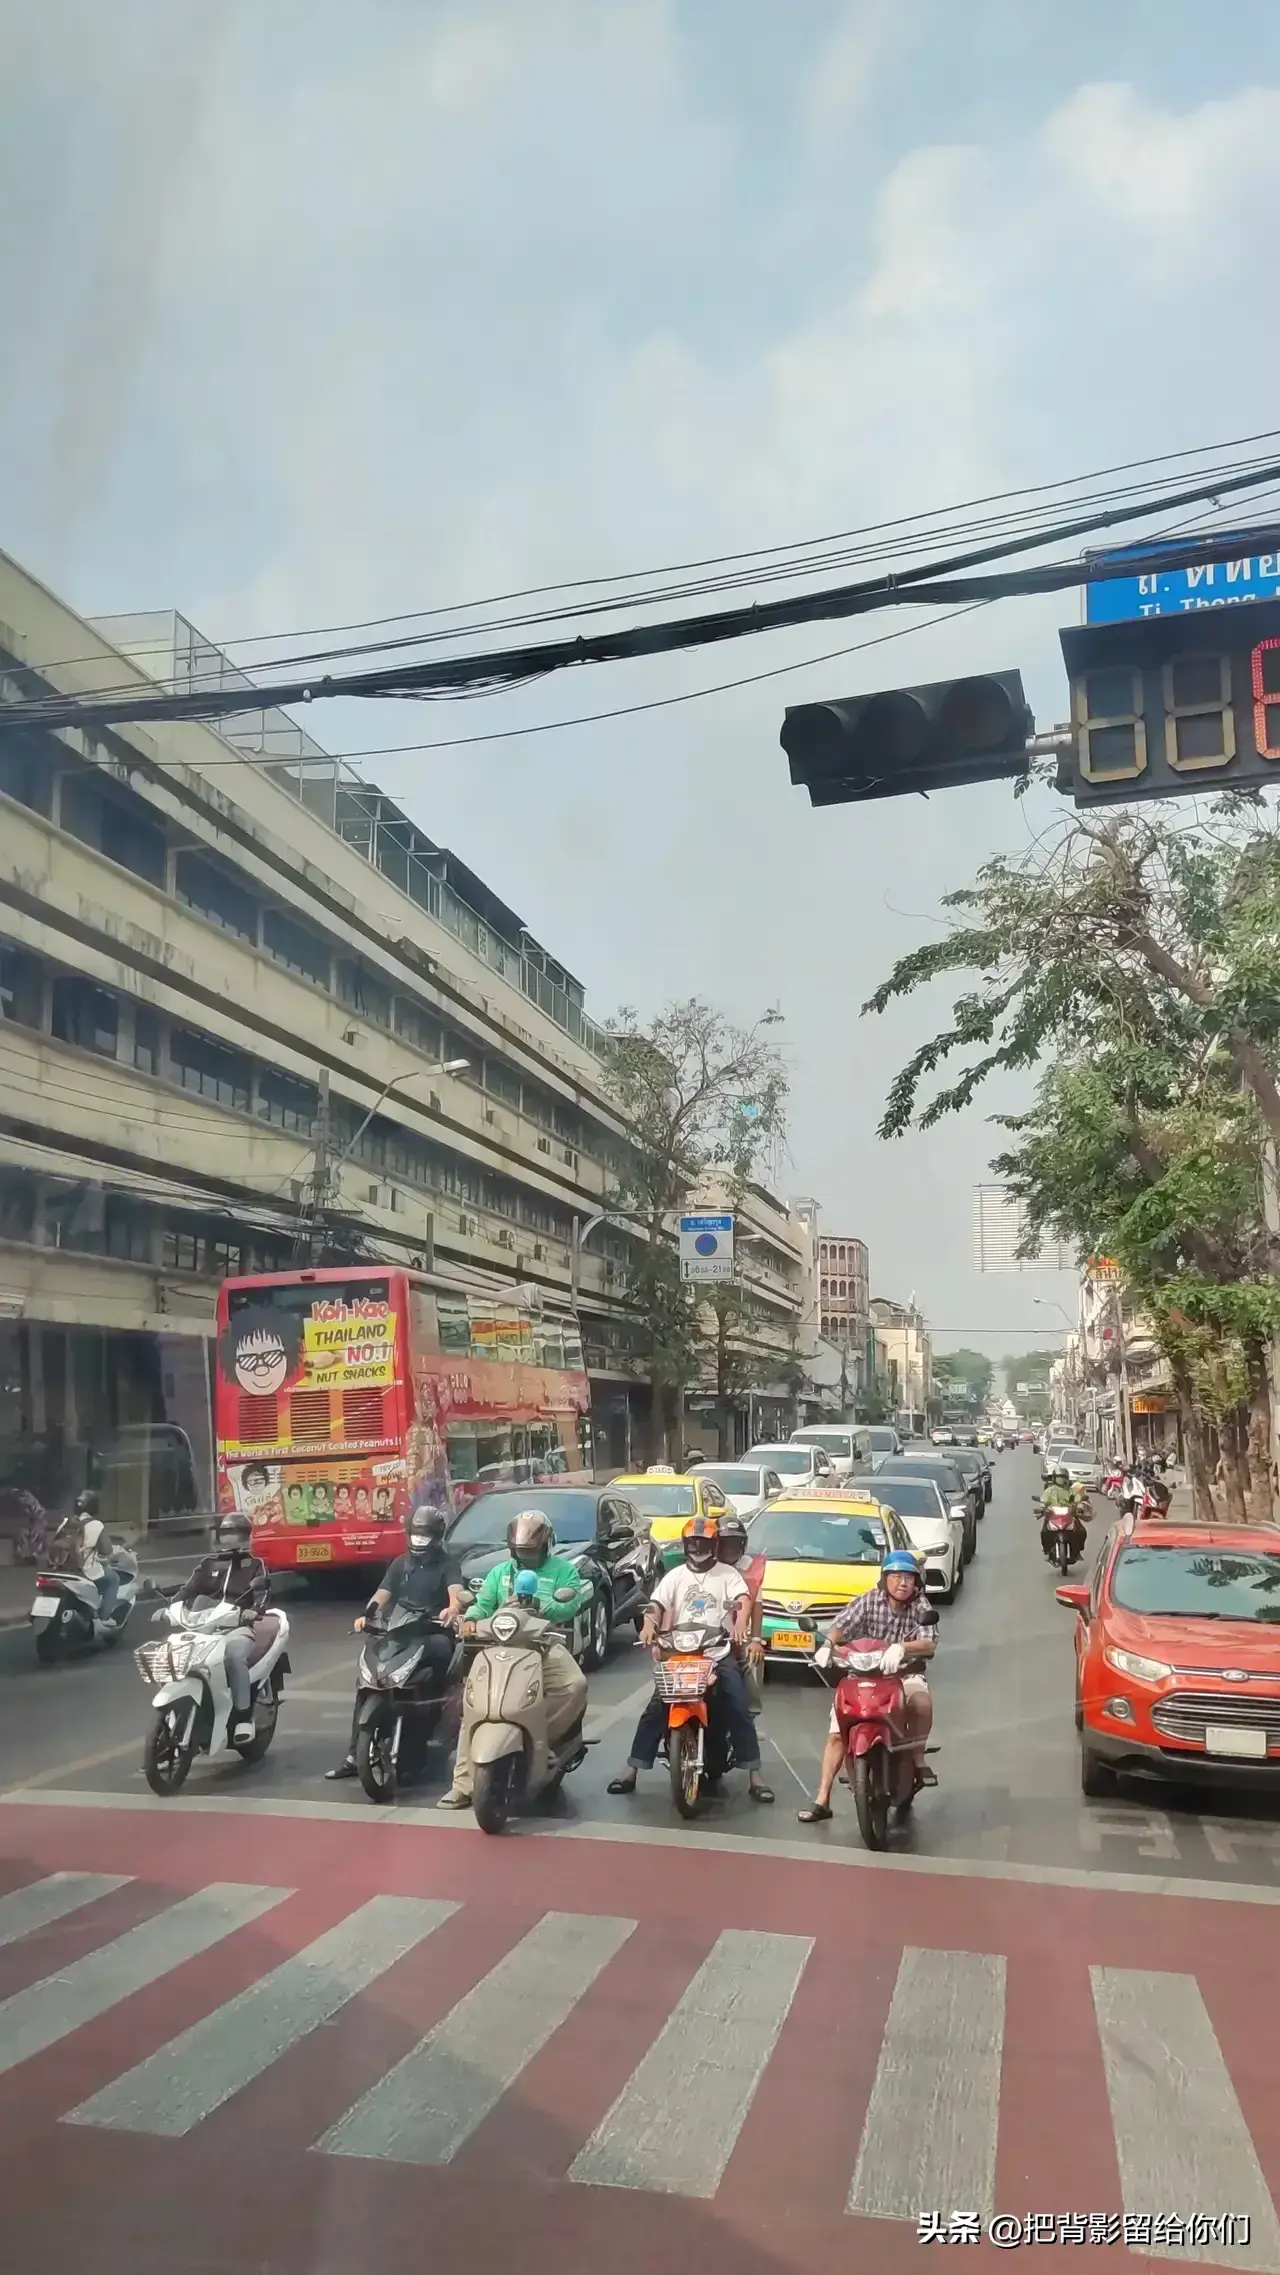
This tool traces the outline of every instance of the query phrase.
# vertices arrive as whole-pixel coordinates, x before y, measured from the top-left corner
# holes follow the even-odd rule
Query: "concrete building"
[[[0,736],[0,1376],[0,1530],[5,1487],[26,1486],[52,1507],[77,1486],[93,1450],[139,1447],[162,1477],[152,1498],[209,1503],[208,1345],[218,1280],[237,1271],[283,1268],[307,1252],[319,1218],[378,1256],[473,1266],[562,1302],[570,1295],[576,1227],[601,1214],[626,1137],[599,1084],[598,1038],[578,983],[467,865],[429,839],[388,796],[324,752],[285,714],[252,708],[252,687],[178,615],[87,624],[12,561],[0,555],[0,700],[93,693],[156,679],[244,684],[246,711],[218,728],[182,721]],[[593,1387],[598,1460],[621,1465],[647,1388],[635,1379],[633,1332],[621,1301],[628,1235],[601,1221],[579,1256],[580,1309]]]
[[[718,1396],[716,1366],[710,1355],[701,1382],[686,1396],[687,1442],[710,1454],[719,1451],[720,1409],[725,1403],[726,1458],[742,1452],[751,1441],[787,1437],[798,1420],[798,1399],[804,1372],[803,1329],[811,1292],[812,1239],[809,1222],[762,1185],[752,1184],[734,1196],[716,1178],[709,1178],[698,1191],[697,1206],[709,1211],[732,1210],[735,1216],[735,1281],[741,1301],[728,1342],[727,1376],[733,1387],[727,1402]],[[714,1316],[707,1306],[702,1323],[709,1338],[715,1334]]]
[[[874,1354],[870,1347],[869,1255],[867,1245],[855,1236],[824,1234],[819,1237],[820,1310],[821,1336],[848,1354],[848,1375],[854,1397],[869,1384],[874,1364]]]
[[[890,1410],[924,1419],[932,1389],[931,1340],[923,1313],[913,1304],[903,1305],[888,1299],[871,1299],[870,1310],[876,1350],[876,1373]]]

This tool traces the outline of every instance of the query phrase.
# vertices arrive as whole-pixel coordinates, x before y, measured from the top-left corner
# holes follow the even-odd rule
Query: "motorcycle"
[[[397,1604],[384,1621],[367,1615],[358,1673],[355,1758],[358,1777],[366,1795],[377,1804],[394,1802],[399,1785],[413,1778],[420,1769],[428,1745],[448,1715],[455,1731],[465,1650],[459,1639],[443,1673],[424,1658],[426,1641],[442,1631],[435,1615]]]
[[[1125,1474],[1121,1466],[1115,1465],[1109,1469],[1105,1477],[1103,1489],[1108,1496],[1118,1503],[1123,1493],[1125,1484]]]
[[[287,1648],[290,1628],[283,1612],[272,1609],[279,1626],[271,1646],[249,1669],[254,1738],[237,1742],[231,1737],[235,1719],[225,1661],[227,1644],[242,1622],[237,1601],[199,1599],[193,1607],[174,1600],[154,1616],[169,1623],[168,1637],[139,1647],[133,1655],[143,1681],[154,1690],[151,1724],[144,1744],[143,1769],[149,1787],[162,1798],[176,1794],[185,1783],[196,1754],[234,1751],[247,1763],[263,1759],[274,1736],[285,1675],[291,1671]]]
[[[492,1835],[502,1832],[514,1808],[558,1791],[563,1779],[587,1757],[579,1723],[553,1743],[549,1742],[541,1656],[551,1645],[564,1641],[565,1629],[528,1609],[517,1597],[473,1630],[480,1646],[470,1666],[465,1689],[465,1706],[470,1718],[474,1814],[480,1829]]]
[[[43,1664],[53,1664],[60,1657],[90,1646],[113,1647],[120,1637],[139,1598],[142,1585],[137,1560],[131,1551],[121,1548],[113,1553],[112,1563],[121,1580],[110,1618],[103,1620],[99,1612],[101,1597],[97,1580],[73,1568],[39,1570],[30,1615],[37,1659]],[[74,1519],[67,1516],[57,1528],[55,1541],[65,1534]]]
[[[824,1644],[811,1661],[824,1683],[828,1666],[837,1670],[834,1707],[845,1751],[843,1773],[853,1793],[859,1830],[867,1848],[879,1852],[886,1847],[891,1809],[901,1821],[909,1812],[922,1785],[906,1723],[906,1696],[903,1674],[882,1671],[884,1647]]]
[[[717,1676],[716,1646],[723,1648],[726,1639],[724,1627],[681,1627],[655,1638],[655,1687],[667,1706],[666,1750],[673,1802],[678,1813],[688,1821],[699,1815],[707,1797],[708,1783],[734,1766],[728,1734],[712,1727],[713,1691]]]
[[[1046,1505],[1040,1501],[1032,1505],[1041,1518],[1040,1538],[1043,1551],[1050,1564],[1064,1574],[1083,1552],[1087,1538],[1084,1521],[1077,1506]]]

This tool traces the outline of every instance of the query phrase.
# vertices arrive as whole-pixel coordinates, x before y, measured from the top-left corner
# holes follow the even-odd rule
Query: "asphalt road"
[[[1280,1884],[1280,1819],[1259,1802],[1236,1803],[1216,1793],[1201,1810],[1194,1794],[1137,1791],[1105,1806],[1082,1802],[1072,1712],[1072,1620],[1056,1601],[1030,1507],[1039,1464],[1025,1451],[996,1458],[996,1490],[961,1597],[942,1617],[935,1680],[938,1789],[921,1797],[910,1825],[893,1836],[901,1852],[942,1860],[1077,1871],[1206,1882]],[[0,1793],[22,1785],[66,1793],[139,1795],[147,1697],[128,1649],[48,1670],[36,1667],[28,1630],[0,1632]],[[356,1656],[349,1624],[364,1590],[356,1586],[347,1602],[290,1592],[292,1680],[273,1749],[261,1766],[198,1764],[187,1794],[326,1805],[371,1814],[358,1788],[327,1786],[322,1773],[345,1749]],[[752,1806],[738,1776],[704,1820],[704,1831],[755,1846],[803,1842],[838,1848],[858,1844],[850,1803],[838,1788],[835,1822],[803,1832],[794,1814],[813,1790],[826,1720],[826,1698],[812,1672],[786,1668],[770,1675],[761,1732],[775,1806]],[[643,1780],[633,1801],[610,1799],[605,1786],[625,1759],[634,1722],[648,1689],[646,1666],[627,1631],[620,1631],[607,1668],[593,1680],[587,1733],[598,1740],[548,1820],[559,1828],[616,1826],[627,1837],[670,1837],[674,1823],[663,1771]],[[398,1805],[403,1812],[430,1810],[444,1784],[444,1762]],[[1106,1528],[1107,1507],[1100,1503],[1095,1538]]]

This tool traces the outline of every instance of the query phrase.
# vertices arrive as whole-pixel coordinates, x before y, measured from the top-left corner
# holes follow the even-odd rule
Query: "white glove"
[[[823,1643],[814,1653],[814,1664],[818,1667],[825,1669],[831,1666],[833,1655],[830,1644]]]
[[[894,1674],[900,1671],[908,1654],[900,1643],[890,1643],[885,1648],[881,1656],[881,1671],[887,1674]]]

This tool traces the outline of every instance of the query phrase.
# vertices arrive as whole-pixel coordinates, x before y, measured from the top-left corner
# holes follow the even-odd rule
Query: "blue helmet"
[[[890,1549],[883,1558],[880,1570],[882,1579],[892,1573],[899,1573],[911,1576],[920,1585],[922,1577],[921,1566],[915,1555],[904,1549]]]

